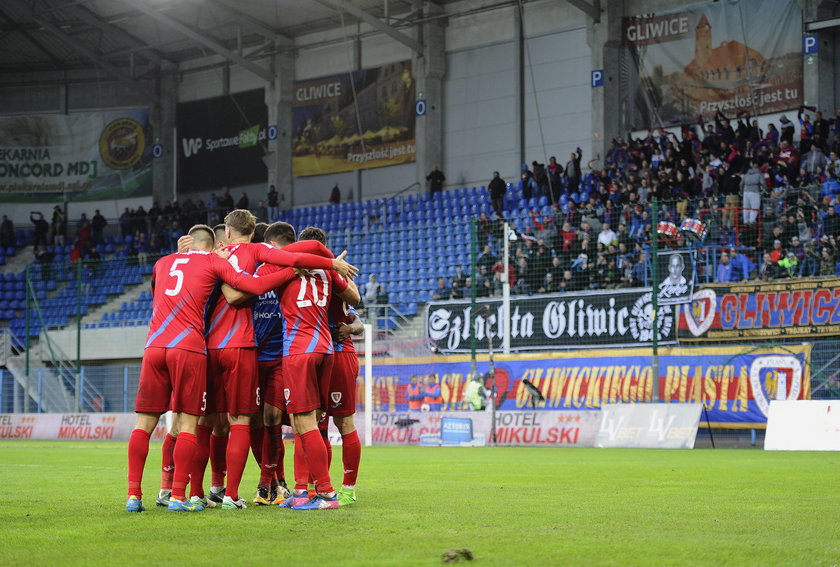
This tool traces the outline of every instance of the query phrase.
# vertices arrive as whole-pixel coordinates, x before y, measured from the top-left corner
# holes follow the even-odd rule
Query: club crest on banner
[[[798,400],[802,385],[803,370],[802,362],[793,356],[777,355],[769,355],[756,358],[750,366],[749,374],[753,395],[757,405],[764,415],[768,415],[770,400]]]
[[[691,303],[683,304],[683,311],[686,322],[692,335],[696,337],[702,336],[711,326],[714,320],[717,306],[717,298],[713,289],[702,289],[694,294]]]

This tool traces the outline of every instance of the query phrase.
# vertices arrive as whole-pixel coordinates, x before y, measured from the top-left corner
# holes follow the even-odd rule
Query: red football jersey
[[[248,304],[238,307],[228,304],[221,292],[218,292],[207,330],[207,348],[212,349],[240,347],[256,347],[253,323],[252,304]],[[230,245],[225,248],[230,254],[228,260],[235,269],[251,274],[255,274],[258,264],[265,262],[289,266],[297,255],[275,249],[268,243],[243,243]],[[302,263],[307,267],[332,268],[331,260],[320,255],[307,255]]]
[[[332,293],[341,293],[347,288],[347,284],[335,271],[311,270],[309,276],[297,276],[292,269],[284,269],[279,273],[284,273],[289,282],[279,286],[280,307],[285,320],[283,356],[312,353],[333,354],[333,344],[329,326],[328,307]],[[331,258],[332,254],[316,241],[302,241],[282,248],[287,251],[313,252],[320,251],[322,247]]]
[[[176,348],[202,353],[206,352],[204,329],[205,312],[210,296],[220,279],[245,292],[259,294],[277,285],[278,279],[272,276],[256,279],[236,270],[228,262],[213,253],[194,250],[188,252],[171,254],[159,259],[154,266],[151,283],[153,292],[153,312],[146,347]]]
[[[328,313],[331,334],[336,332],[341,324],[350,324],[353,319],[353,315],[358,315],[355,309],[342,300],[337,294],[332,294],[329,304]],[[335,352],[348,352],[355,353],[355,349],[352,336],[349,336],[342,341],[334,343],[334,348]],[[337,277],[343,280],[341,276]]]

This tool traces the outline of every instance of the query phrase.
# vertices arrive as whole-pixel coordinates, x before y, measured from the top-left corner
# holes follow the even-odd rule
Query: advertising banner
[[[193,192],[267,182],[267,168],[263,160],[268,139],[268,112],[263,88],[240,93],[185,103],[177,104],[177,158],[179,192]]]
[[[703,285],[693,296],[693,301],[678,308],[677,336],[680,342],[711,342],[801,338],[806,339],[840,335],[840,278],[814,279]]]
[[[601,409],[599,426],[595,446],[601,448],[644,448],[689,449],[694,448],[702,407],[700,403],[668,404],[604,404]]]
[[[550,350],[613,346],[640,346],[652,344],[652,293],[642,289],[579,293],[569,293],[511,298],[511,348],[517,350]],[[499,346],[504,323],[501,299],[479,300],[474,317],[468,300],[428,303],[426,315],[426,334],[434,343],[438,351],[444,353],[471,352],[471,330],[475,332],[478,351],[486,352],[488,335],[493,338],[493,343]],[[659,345],[675,343],[673,329],[675,308],[663,305],[659,311]]]
[[[810,399],[810,345],[783,345],[768,348],[729,347],[662,348],[659,355],[660,367],[659,388],[661,400],[666,403],[705,403],[713,427],[747,428],[764,427],[771,399]],[[653,382],[650,349],[612,349],[542,354],[496,355],[495,367],[496,405],[499,411],[526,410],[555,410],[566,411],[599,409],[606,403],[651,403]],[[468,410],[465,395],[470,375],[469,356],[431,356],[418,358],[377,359],[373,365],[374,388],[373,410],[391,415],[405,414],[424,415],[422,411],[408,412],[407,390],[411,384],[421,385],[421,389],[439,385],[443,411]],[[522,379],[526,379],[542,392],[545,401],[533,400]],[[492,386],[486,361],[480,361],[477,370],[483,377],[485,388]]]
[[[474,412],[458,411],[454,412],[423,412],[373,413],[373,444],[414,445],[465,445],[488,445],[492,437],[492,417],[489,411]],[[498,445],[523,446],[594,446],[599,420],[599,410],[582,411],[500,411],[496,413],[496,440]]]
[[[772,401],[770,404],[764,448],[768,450],[840,451],[840,400],[813,400],[811,401]]]
[[[152,186],[151,128],[148,108],[137,108],[106,111],[18,116],[0,116],[0,202],[29,201],[56,201],[56,194],[66,195],[69,200],[97,200],[150,195]]]
[[[411,61],[407,60],[374,68],[302,81],[295,81],[293,97],[293,176],[307,176],[358,170],[416,161],[415,128],[415,84]]]
[[[631,111],[629,122],[636,129],[686,122],[695,123],[699,114],[709,118],[718,110],[733,119],[739,111],[759,115],[796,108],[802,104],[802,18],[800,5],[795,0],[755,0],[751,2],[709,2],[667,11],[634,16],[623,20],[623,45],[629,60],[626,77]]]
[[[691,301],[694,285],[694,265],[690,251],[667,250],[658,252],[658,270],[661,280],[658,284],[658,299],[659,305],[674,305],[687,303]]]
[[[131,413],[79,413],[77,414],[0,414],[0,439],[41,440],[56,440],[127,441],[135,424],[135,415]],[[156,429],[154,439],[162,439],[165,434],[164,426],[159,426],[160,434]]]

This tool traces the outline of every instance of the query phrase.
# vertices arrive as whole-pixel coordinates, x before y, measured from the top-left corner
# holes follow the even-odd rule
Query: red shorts
[[[334,416],[348,416],[355,413],[357,400],[357,379],[359,372],[359,364],[357,354],[353,352],[338,352],[333,355],[333,366],[331,375],[327,413]]]
[[[217,412],[226,412],[236,415],[253,414],[259,412],[259,401],[261,397],[257,360],[257,352],[255,348],[242,348],[234,347],[229,348],[209,350],[207,366],[208,413]]]
[[[325,354],[313,354],[286,355],[283,360],[283,392],[287,412],[291,414],[305,413],[318,409],[326,408],[329,394],[330,379],[333,365],[333,356]]]
[[[206,408],[206,378],[207,358],[204,354],[175,348],[150,347],[145,349],[141,366],[140,378],[134,412],[149,413],[164,413],[170,410],[195,415],[204,415]]]
[[[282,372],[282,357],[274,361],[258,361],[259,377],[259,382],[262,398],[261,403],[267,403],[281,410],[285,411],[285,400],[283,395]]]

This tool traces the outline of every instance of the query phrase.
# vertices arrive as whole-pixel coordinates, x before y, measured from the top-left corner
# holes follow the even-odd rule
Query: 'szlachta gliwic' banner
[[[268,172],[263,159],[268,138],[268,112],[263,88],[250,91],[178,104],[177,109],[177,160],[179,192],[193,192],[267,182]]]
[[[778,112],[802,105],[802,57],[801,53],[802,21],[801,8],[795,0],[754,0],[750,2],[709,2],[673,10],[624,18],[623,24],[623,45],[629,58],[626,78],[631,112],[628,123],[637,129],[684,122],[694,123],[700,114],[708,117],[718,111],[732,118],[738,111],[746,111],[754,115]]]
[[[295,82],[293,96],[293,175],[298,176],[309,176],[386,166],[416,161],[415,130],[415,85],[411,61],[407,60],[374,68]]]
[[[612,346],[644,346],[652,343],[652,293],[643,289],[637,289],[531,296],[511,299],[511,348],[518,350],[552,350]],[[469,301],[430,302],[427,307],[426,334],[443,353],[471,352],[471,329],[475,329],[478,351],[486,351],[488,334],[492,336],[497,351],[502,337],[503,317],[502,301],[498,299],[477,301],[476,314],[472,313]],[[673,331],[675,307],[666,305],[659,308],[659,344],[675,343]]]
[[[659,387],[661,401],[668,403],[701,403],[706,405],[710,422],[718,428],[764,427],[770,402],[774,399],[810,399],[810,345],[784,345],[764,348],[720,347],[661,348]],[[497,355],[495,379],[498,410],[594,410],[608,403],[647,403],[652,401],[653,381],[650,349],[611,349],[590,351]],[[407,412],[408,408],[406,391],[413,378],[424,383],[431,378],[441,384],[442,411],[468,410],[465,394],[470,374],[469,356],[431,356],[414,359],[377,359],[373,365],[374,388],[373,411],[378,412]],[[522,379],[527,379],[542,392],[546,401],[533,403]],[[488,363],[481,359],[476,370],[481,373],[488,372]],[[485,387],[491,387],[490,379],[485,375]]]
[[[150,195],[152,186],[151,131],[148,108],[137,108],[94,112],[16,116],[0,116],[0,201],[55,201],[55,193],[64,194],[71,200],[94,200]]]
[[[822,278],[817,279],[719,284],[705,285],[694,293],[692,302],[681,306],[678,313],[678,339],[682,342],[752,341],[774,339],[805,339],[840,335],[840,278]]]

